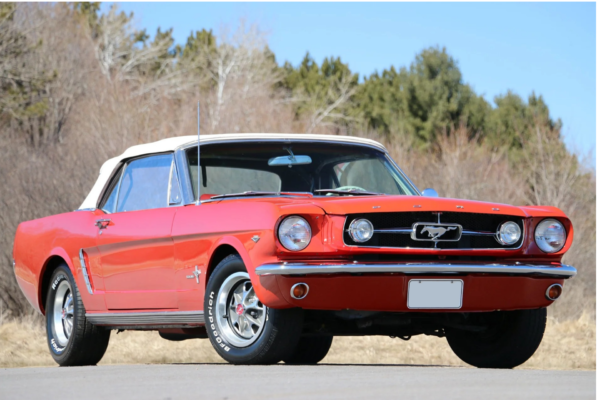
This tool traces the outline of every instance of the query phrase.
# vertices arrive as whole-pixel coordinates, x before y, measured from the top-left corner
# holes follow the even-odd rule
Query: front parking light
[[[501,223],[496,234],[496,239],[500,244],[505,245],[511,245],[517,243],[521,237],[521,230],[518,224],[511,221]]]
[[[373,225],[369,220],[365,219],[356,219],[351,222],[349,227],[348,232],[352,238],[356,242],[362,243],[366,242],[372,238],[374,231]]]

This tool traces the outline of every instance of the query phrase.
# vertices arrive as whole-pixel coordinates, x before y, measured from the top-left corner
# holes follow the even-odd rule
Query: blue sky
[[[552,118],[562,118],[565,140],[571,149],[587,152],[592,150],[595,162],[596,132],[596,3],[119,3],[120,10],[133,11],[137,28],[145,28],[152,36],[158,28],[174,28],[174,39],[183,45],[192,30],[211,29],[217,34],[223,25],[235,30],[241,17],[269,32],[269,45],[281,65],[286,60],[297,66],[308,50],[319,63],[327,56],[337,56],[362,76],[394,66],[408,66],[421,49],[435,45],[444,46],[458,62],[465,81],[491,102],[495,96],[510,89],[525,98],[534,91],[542,95],[549,106]],[[103,3],[102,10],[107,10],[110,3]]]

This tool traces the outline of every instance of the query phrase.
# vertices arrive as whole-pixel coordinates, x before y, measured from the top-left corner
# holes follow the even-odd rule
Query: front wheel
[[[68,266],[63,264],[54,271],[49,286],[46,301],[46,326],[48,346],[52,357],[60,366],[72,366],[95,365],[101,360],[108,346],[110,335],[110,330],[92,325],[85,317],[85,309],[75,282]]]
[[[301,309],[286,309],[280,310],[267,308],[257,297],[246,269],[240,257],[236,255],[230,255],[221,261],[212,273],[207,286],[204,302],[204,313],[206,321],[206,329],[212,345],[222,358],[233,364],[271,364],[276,363],[287,357],[296,347],[302,330],[303,316]]]
[[[472,313],[467,315],[467,324],[481,328],[475,331],[470,331],[453,328],[445,328],[447,340],[454,353],[465,362],[478,368],[513,368],[524,363],[534,354],[542,340],[545,330],[547,310],[543,308],[532,310],[504,311],[485,313]]]

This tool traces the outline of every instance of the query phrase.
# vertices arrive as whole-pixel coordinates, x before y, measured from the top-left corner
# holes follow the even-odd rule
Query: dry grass
[[[386,337],[335,337],[332,349],[323,362],[335,364],[390,364],[467,366],[452,353],[444,338],[418,336],[407,342]],[[124,332],[118,335],[113,331],[108,350],[101,364],[223,363],[224,362],[216,353],[208,340],[190,340],[182,342],[171,342],[163,339],[155,332]],[[520,368],[549,369],[596,369],[596,329],[595,322],[588,314],[583,314],[578,320],[559,322],[549,319],[544,340],[535,355]],[[38,318],[13,320],[0,325],[0,368],[36,366],[55,366],[46,344],[44,327]]]

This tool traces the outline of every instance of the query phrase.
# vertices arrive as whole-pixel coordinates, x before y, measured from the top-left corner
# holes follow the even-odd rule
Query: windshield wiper
[[[211,196],[211,199],[225,198],[232,197],[259,196],[265,196],[280,195],[280,193],[278,192],[273,192],[251,191],[244,191],[246,192],[237,193],[223,194],[219,195]]]
[[[219,195],[211,196],[210,200],[215,199],[236,197],[259,196],[295,196],[308,197],[312,197],[312,193],[302,192],[274,192],[252,191],[247,191],[239,193],[223,194]]]
[[[329,193],[343,195],[382,195],[382,193],[379,193],[366,191],[354,189],[347,189],[343,190],[337,189],[321,189],[317,190],[314,190],[314,192],[319,193]]]

